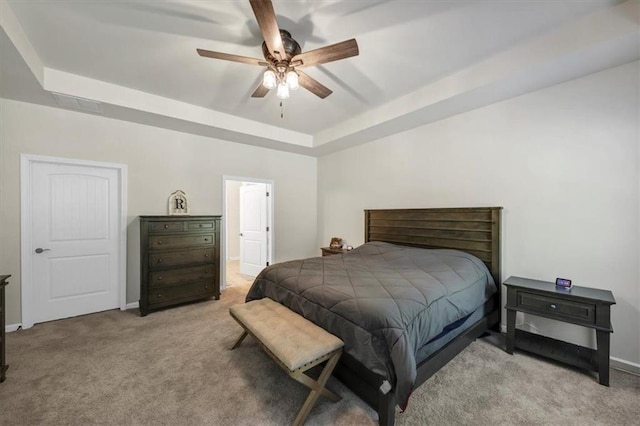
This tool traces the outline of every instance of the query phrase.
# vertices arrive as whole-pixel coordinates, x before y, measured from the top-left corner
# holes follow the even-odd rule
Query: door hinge
[[[270,232],[268,231],[270,230],[268,226],[266,228],[266,232]]]
[[[266,265],[267,266],[269,266],[269,262],[267,260]]]
[[[268,192],[266,192],[266,196],[269,197],[270,195],[270,193]]]

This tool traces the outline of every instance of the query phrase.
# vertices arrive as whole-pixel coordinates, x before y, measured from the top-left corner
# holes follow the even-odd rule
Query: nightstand
[[[322,255],[323,257],[328,256],[336,254],[342,254],[347,252],[349,250],[345,249],[339,248],[321,247]]]
[[[514,347],[581,368],[598,372],[600,384],[609,386],[610,335],[613,331],[610,319],[610,306],[616,303],[611,291],[575,286],[569,289],[556,288],[555,283],[510,276],[504,283],[507,288],[507,327],[506,352],[513,354]],[[516,315],[518,311],[594,329],[596,333],[597,349],[588,348],[520,330],[516,330]]]

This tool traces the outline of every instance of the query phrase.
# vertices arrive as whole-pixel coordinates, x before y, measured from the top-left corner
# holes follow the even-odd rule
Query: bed
[[[341,338],[345,343],[345,352],[334,375],[378,412],[380,424],[393,424],[395,419],[395,405],[405,410],[411,393],[476,338],[492,328],[498,327],[500,320],[500,207],[472,208],[365,210],[365,244],[346,254],[284,262],[265,268],[256,279],[247,296],[247,301],[268,297],[282,304]]]

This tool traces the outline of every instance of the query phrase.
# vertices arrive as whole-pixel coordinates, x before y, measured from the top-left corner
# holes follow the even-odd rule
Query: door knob
[[[241,233],[238,235],[242,237],[243,235],[243,233]]]
[[[35,252],[39,254],[44,252],[46,251],[50,251],[50,249],[37,248],[36,250],[35,248]]]

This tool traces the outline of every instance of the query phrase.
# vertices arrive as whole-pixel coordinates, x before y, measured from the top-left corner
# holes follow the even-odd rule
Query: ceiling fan
[[[352,39],[306,52],[302,52],[300,46],[287,30],[279,29],[271,0],[249,0],[263,37],[262,48],[264,59],[260,59],[200,49],[196,49],[200,56],[268,67],[263,76],[263,81],[256,89],[251,96],[255,98],[262,98],[272,89],[277,89],[277,95],[279,99],[288,99],[290,90],[294,90],[301,86],[323,99],[330,95],[332,91],[299,69],[352,57],[360,54],[356,40]]]

